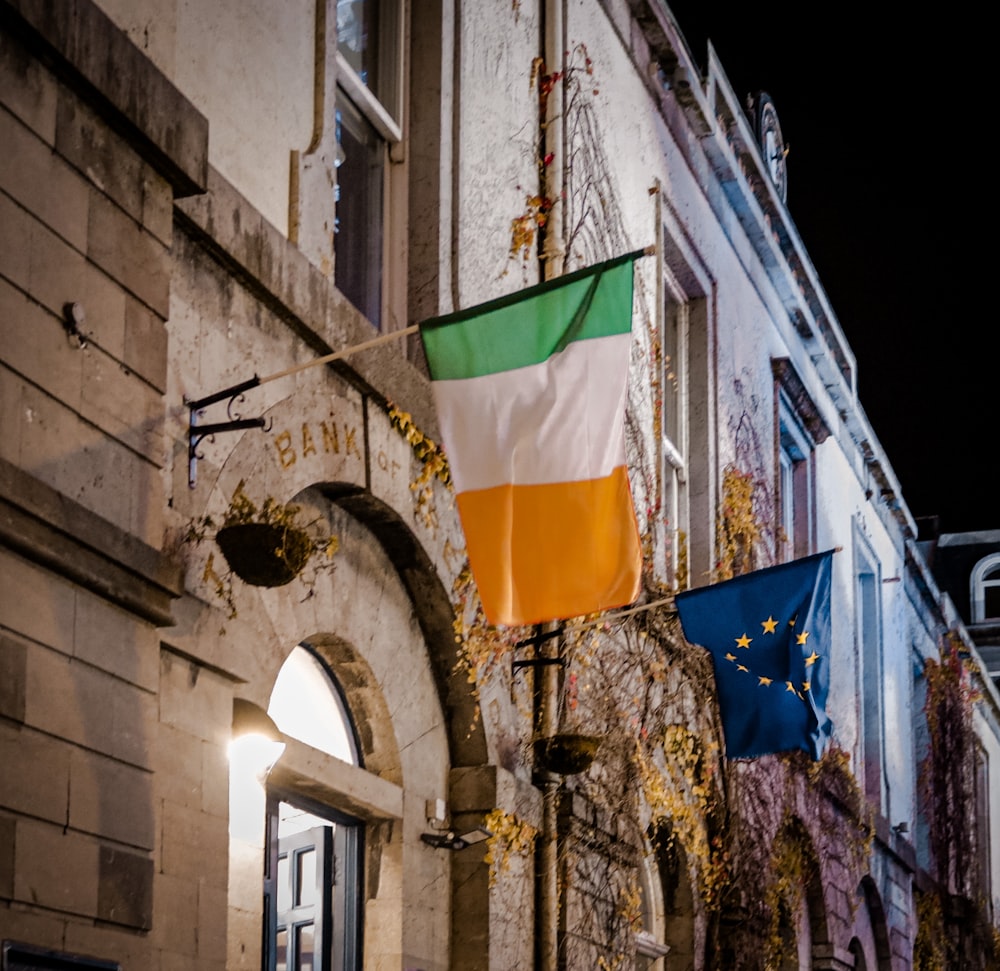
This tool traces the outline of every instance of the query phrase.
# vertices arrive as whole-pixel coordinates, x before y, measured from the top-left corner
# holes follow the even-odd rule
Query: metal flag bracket
[[[561,657],[554,657],[537,656],[529,658],[512,659],[512,673],[519,669],[554,665],[565,666],[565,659]],[[561,623],[557,629],[541,632],[517,642],[514,646],[515,651],[528,647],[538,647],[544,642],[559,636],[562,632],[563,626]]]
[[[262,382],[258,375],[231,387],[194,401],[185,401],[189,411],[188,454],[189,474],[189,487],[194,489],[196,482],[197,459],[205,457],[198,452],[198,446],[204,438],[212,438],[219,433],[255,428],[270,429],[271,421],[262,417],[242,418],[234,409],[236,404],[245,400],[244,392],[258,386]],[[198,424],[206,407],[229,398],[227,407],[228,421],[205,424]]]

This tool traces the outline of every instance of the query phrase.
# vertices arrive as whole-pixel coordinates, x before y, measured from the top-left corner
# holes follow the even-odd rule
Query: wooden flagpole
[[[387,333],[380,336],[300,364],[259,379],[257,383],[261,385],[298,372],[317,365],[325,364],[380,345],[385,344],[419,331],[420,325],[415,324],[405,328]]]

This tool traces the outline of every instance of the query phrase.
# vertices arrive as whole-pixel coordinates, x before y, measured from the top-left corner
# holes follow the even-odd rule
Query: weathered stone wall
[[[0,167],[2,346],[0,393],[9,430],[1,450],[3,520],[0,613],[2,636],[4,877],[0,883],[0,936],[45,947],[110,956],[130,967],[168,966],[174,956],[190,967],[222,967],[210,938],[196,939],[197,920],[225,920],[225,852],[203,856],[196,880],[173,898],[163,891],[191,848],[176,838],[182,828],[201,849],[213,843],[210,814],[201,814],[194,830],[162,810],[157,794],[162,755],[158,627],[170,622],[170,603],[181,592],[180,568],[160,554],[165,508],[161,476],[174,195],[195,190],[204,177],[207,124],[91,5],[83,5],[66,19],[39,5],[4,4],[0,12],[0,60],[4,161]],[[225,833],[225,806],[215,805],[217,832]],[[211,804],[210,786],[198,794]]]

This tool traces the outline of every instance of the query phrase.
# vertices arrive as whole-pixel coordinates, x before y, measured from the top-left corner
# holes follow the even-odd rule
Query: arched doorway
[[[362,821],[339,811],[295,787],[267,786],[264,891],[264,968],[268,971],[361,971],[363,956],[363,860],[365,827]],[[267,710],[281,732],[355,767],[362,768],[355,725],[334,674],[309,644],[295,646],[278,673]]]

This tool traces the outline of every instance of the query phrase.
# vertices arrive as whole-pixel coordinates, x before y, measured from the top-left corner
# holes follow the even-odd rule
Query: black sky
[[[941,532],[1000,528],[1000,517],[990,480],[996,448],[991,419],[992,387],[997,372],[989,312],[984,303],[986,283],[993,276],[985,255],[996,248],[993,215],[995,79],[987,77],[987,25],[920,13],[912,5],[893,20],[881,4],[811,4],[777,0],[768,4],[707,4],[702,0],[667,0],[693,55],[703,70],[709,38],[737,96],[764,90],[772,97],[788,147],[788,208],[857,360],[859,398],[899,480],[906,503],[915,517],[938,516]]]

